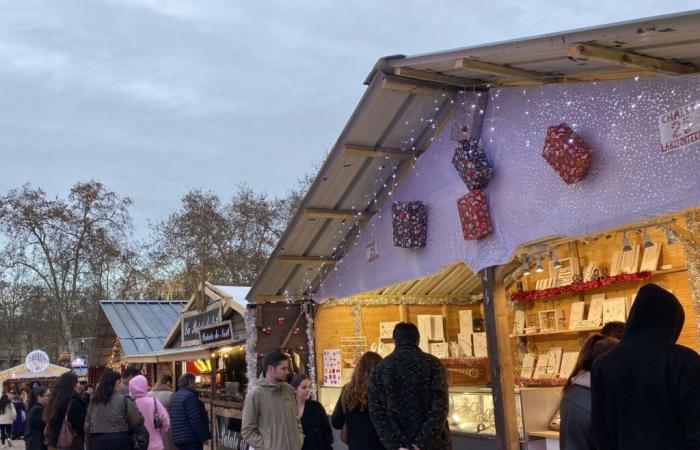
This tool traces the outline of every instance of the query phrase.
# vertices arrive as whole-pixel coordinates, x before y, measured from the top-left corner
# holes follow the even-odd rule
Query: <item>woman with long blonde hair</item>
[[[361,356],[353,373],[351,380],[343,389],[334,410],[331,420],[333,427],[341,430],[341,438],[348,446],[349,450],[384,450],[384,446],[380,442],[369,414],[368,399],[368,387],[371,374],[383,358],[375,352],[366,352]]]

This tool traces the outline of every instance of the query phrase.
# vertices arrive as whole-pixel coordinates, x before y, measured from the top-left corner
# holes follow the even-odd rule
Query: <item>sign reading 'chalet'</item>
[[[231,340],[233,336],[231,322],[225,322],[199,329],[200,341],[202,345],[222,342]]]

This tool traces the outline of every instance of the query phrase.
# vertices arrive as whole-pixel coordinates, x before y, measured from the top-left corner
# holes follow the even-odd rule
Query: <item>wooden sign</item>
[[[233,332],[230,320],[205,327],[200,327],[199,332],[199,337],[201,345],[218,344],[230,343],[233,342]]]
[[[220,304],[218,301],[217,303],[204,312],[196,311],[183,313],[181,320],[181,331],[183,344],[188,345],[192,345],[199,344],[199,332],[200,328],[207,327],[215,324],[221,322],[221,311]]]

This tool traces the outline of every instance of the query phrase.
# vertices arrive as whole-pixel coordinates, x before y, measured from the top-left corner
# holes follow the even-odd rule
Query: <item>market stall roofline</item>
[[[420,111],[424,109],[430,93],[472,85],[474,90],[486,88],[486,82],[495,85],[527,85],[560,82],[631,78],[637,76],[669,75],[663,63],[684,64],[691,69],[700,66],[700,10],[498,43],[407,57],[398,55],[380,58],[365,81],[368,87],[304,198],[299,209],[282,236],[248,295],[250,301],[294,295],[309,295],[315,291],[324,277],[333,268],[314,264],[281,264],[276,257],[320,255],[338,260],[344,256],[365,221],[348,223],[348,219],[323,219],[304,217],[306,209],[323,209],[364,212],[373,211],[386,200],[389,191],[374,177],[380,166],[393,162],[400,178],[411,170],[411,160],[399,159],[372,158],[343,153],[346,145],[358,145],[381,148],[398,148],[407,137],[406,131],[397,125],[412,117],[420,117]],[[611,59],[599,58],[576,59],[569,56],[571,48],[580,44],[631,54],[626,58]],[[430,123],[416,132],[415,153],[426,150],[433,134],[429,132]],[[436,119],[442,126],[452,111],[452,106],[448,103],[441,105]],[[482,62],[479,72],[457,63],[464,60]],[[542,77],[511,76],[519,70],[534,72]],[[634,57],[637,53],[659,61],[642,63]],[[386,80],[401,80],[403,85],[390,84]],[[501,67],[488,73],[488,64]]]
[[[173,324],[178,320],[180,312],[186,303],[182,300],[101,300],[100,305],[100,310],[98,318],[98,331],[97,336],[93,343],[88,362],[93,366],[105,364],[112,350],[115,338],[119,339],[123,351],[126,356],[130,356],[160,350]]]

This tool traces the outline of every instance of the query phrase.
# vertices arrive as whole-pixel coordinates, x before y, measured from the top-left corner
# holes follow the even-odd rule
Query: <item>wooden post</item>
[[[496,448],[500,450],[519,450],[519,433],[517,423],[515,401],[515,388],[512,355],[510,349],[510,343],[505,293],[505,289],[502,283],[502,272],[495,267],[490,267],[479,272],[482,282],[484,301],[484,313],[488,350],[490,376],[492,384],[492,392],[496,432]]]

